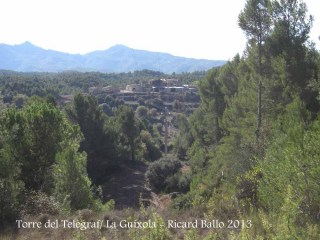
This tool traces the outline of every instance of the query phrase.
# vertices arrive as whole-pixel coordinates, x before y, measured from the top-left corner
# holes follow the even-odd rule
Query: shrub
[[[181,163],[179,160],[175,159],[169,159],[163,158],[159,160],[152,163],[149,167],[146,173],[146,178],[149,185],[154,191],[158,192],[166,190],[168,186],[168,182],[170,182],[169,178],[174,176],[173,175],[178,172],[181,167]]]
[[[7,147],[1,149],[3,143],[7,142],[10,138],[10,133],[12,136],[12,132],[7,132],[8,135],[2,134],[4,130],[0,128],[1,133],[0,134],[0,227],[9,224],[13,224],[17,218],[19,213],[20,207],[20,195],[24,188],[23,182],[19,179],[20,169],[19,164],[15,160],[10,153],[12,149]],[[4,126],[1,123],[0,126]]]
[[[191,193],[186,193],[188,194],[183,194],[176,197],[173,201],[171,205],[172,208],[175,209],[183,210],[184,209],[188,209],[192,208],[192,205],[193,197]]]
[[[147,152],[147,156],[144,156],[148,159],[146,160],[154,161],[160,158],[162,154],[151,135],[148,131],[142,130],[140,134],[141,141],[145,144]]]
[[[60,205],[58,201],[52,196],[48,196],[48,195],[40,191],[36,192],[37,191],[30,191],[25,194],[24,199],[24,203],[21,212],[23,216],[30,215],[36,215],[43,214],[56,215],[59,213]]]
[[[7,224],[14,223],[15,219],[17,219],[17,217],[19,213],[19,204],[18,197],[21,191],[22,187],[21,182],[14,182],[9,179],[1,179],[0,177],[0,213],[1,211],[0,218],[0,227]]]
[[[148,109],[144,106],[140,106],[136,109],[136,113],[139,118],[146,118],[148,114]]]

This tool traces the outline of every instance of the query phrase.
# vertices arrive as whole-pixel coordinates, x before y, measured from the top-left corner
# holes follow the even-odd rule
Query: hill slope
[[[50,50],[43,49],[28,42],[18,45],[14,45],[0,44],[0,69],[28,72],[57,72],[69,70],[86,71],[113,72],[117,73],[122,72],[126,72],[146,69],[160,71],[166,73],[176,72],[177,73],[207,70],[213,67],[223,65],[226,61],[218,60],[208,60],[187,58],[174,56],[166,53],[160,53],[141,50],[137,50],[121,45],[117,45],[106,50],[100,51],[95,51],[84,55],[76,54],[71,54]]]

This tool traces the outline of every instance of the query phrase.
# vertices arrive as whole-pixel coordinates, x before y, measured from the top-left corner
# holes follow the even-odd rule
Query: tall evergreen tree
[[[249,43],[258,45],[258,71],[259,75],[258,96],[258,107],[257,126],[256,133],[258,138],[261,125],[262,105],[261,101],[262,81],[261,77],[262,73],[262,45],[268,37],[271,27],[271,20],[269,12],[270,4],[270,0],[247,0],[244,10],[240,13],[239,18],[239,26],[244,30],[246,34],[249,39]]]
[[[139,130],[137,122],[134,111],[129,107],[125,105],[121,105],[117,110],[116,113],[116,117],[120,128],[119,130],[123,137],[123,142],[124,144],[128,144],[130,148],[130,157],[132,161],[135,161],[136,141],[139,134]]]
[[[79,124],[81,131],[84,135],[84,139],[81,143],[80,150],[83,150],[87,153],[88,157],[87,167],[89,176],[95,183],[100,183],[108,171],[118,165],[118,160],[117,148],[118,138],[114,128],[110,120],[104,113],[93,96],[86,96],[79,94],[74,96],[73,106],[67,110],[68,115],[75,123]]]

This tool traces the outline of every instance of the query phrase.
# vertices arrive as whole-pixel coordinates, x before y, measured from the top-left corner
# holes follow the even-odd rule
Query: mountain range
[[[47,50],[34,45],[30,42],[26,42],[18,45],[14,45],[0,44],[0,69],[11,70],[25,72],[58,72],[70,70],[81,71],[88,71],[111,72],[116,73],[147,69],[167,73],[173,73],[190,72],[207,70],[222,65],[227,61],[219,60],[210,60],[179,57],[166,53],[155,52],[133,49],[123,45],[116,45],[106,50],[94,51],[83,55],[77,54],[72,54],[51,50]]]

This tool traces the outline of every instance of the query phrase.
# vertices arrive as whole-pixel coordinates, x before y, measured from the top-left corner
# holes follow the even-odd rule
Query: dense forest
[[[64,94],[73,94],[79,92],[87,93],[89,88],[89,87],[110,85],[120,87],[124,87],[128,84],[133,83],[145,82],[152,79],[169,78],[179,78],[184,84],[188,84],[203,78],[205,77],[206,73],[205,71],[193,72],[194,73],[165,74],[160,72],[148,70],[137,71],[125,73],[111,73],[89,72],[84,73],[73,71],[69,71],[58,73],[36,73],[38,72],[31,73],[17,72],[5,70],[0,70],[0,88],[1,94],[4,98],[4,100],[11,100],[16,96],[20,94],[30,97],[35,95],[43,97],[49,94],[55,97]]]
[[[0,134],[0,222],[2,238],[35,239],[195,239],[320,239],[320,118],[320,53],[308,38],[314,20],[308,13],[306,3],[298,0],[247,0],[244,9],[239,13],[238,23],[248,39],[246,48],[242,56],[237,55],[223,66],[204,73],[173,74],[187,83],[198,84],[201,100],[200,106],[189,117],[181,112],[172,113],[170,121],[176,132],[171,138],[169,153],[165,155],[164,142],[163,116],[147,105],[134,109],[108,96],[108,112],[104,112],[95,97],[86,93],[91,85],[121,84],[153,78],[171,77],[158,72],[146,71],[118,74],[86,73],[69,72],[56,74],[48,73],[20,73],[4,71],[0,73],[1,92],[2,96]],[[104,186],[109,184],[108,176],[135,162],[141,162],[147,166],[145,181],[160,203],[147,202],[142,195],[139,208],[118,208],[116,201],[104,197]],[[70,230],[17,228],[17,218],[44,223],[50,219],[68,219],[86,222],[100,219],[117,224],[123,220],[146,222],[151,221],[155,225],[144,227],[127,227],[115,229],[107,225],[100,229]],[[75,94],[71,104],[59,105],[55,100],[61,94]],[[18,98],[24,98],[20,104]]]

